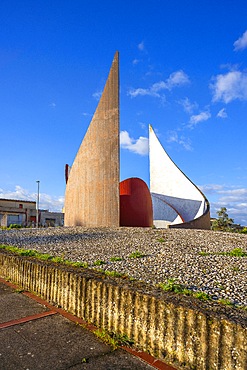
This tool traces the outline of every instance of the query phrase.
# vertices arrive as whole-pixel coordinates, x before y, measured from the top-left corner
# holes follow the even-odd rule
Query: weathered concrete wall
[[[110,227],[119,226],[119,70],[118,51],[115,55],[109,75],[101,98],[95,113],[80,147],[70,171],[66,187],[65,202],[65,226],[86,226],[91,227],[112,226]]]
[[[214,370],[245,370],[247,361],[247,333],[246,314],[240,315],[236,311],[216,305],[210,308],[207,304],[191,298],[172,295],[147,286],[141,283],[110,279],[91,270],[78,270],[47,263],[9,254],[4,251],[0,251],[0,273],[2,277],[10,279],[25,289],[36,293],[49,302],[58,305],[77,316],[108,330],[127,335],[141,348],[181,369]]]

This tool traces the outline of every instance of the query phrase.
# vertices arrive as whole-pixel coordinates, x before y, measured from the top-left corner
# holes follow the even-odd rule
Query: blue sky
[[[222,206],[227,207],[229,216],[242,225],[247,225],[247,121],[247,0],[186,0],[106,0],[102,1],[94,0],[0,0],[0,129],[1,140],[0,151],[0,197],[35,200],[37,191],[36,180],[40,180],[41,207],[61,211],[65,189],[64,165],[72,163],[95,110],[107,77],[115,51],[120,51],[120,84],[121,180],[130,177],[140,177],[149,184],[148,137],[148,123],[152,125],[166,151],[183,172],[197,185],[201,188],[211,203],[211,215]]]

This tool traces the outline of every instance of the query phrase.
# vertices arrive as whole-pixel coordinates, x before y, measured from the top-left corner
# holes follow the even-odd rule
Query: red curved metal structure
[[[146,183],[142,180],[138,178],[128,178],[120,183],[120,226],[137,227],[151,227],[153,224],[153,216],[152,201],[150,192]]]

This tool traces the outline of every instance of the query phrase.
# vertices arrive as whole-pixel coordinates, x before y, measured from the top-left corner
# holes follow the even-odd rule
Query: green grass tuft
[[[99,266],[105,264],[106,262],[102,260],[97,260],[92,264],[95,266]]]
[[[247,252],[246,252],[241,248],[235,248],[228,252],[219,252],[213,253],[201,251],[198,254],[202,256],[215,255],[220,255],[234,257],[245,257],[247,256]]]
[[[164,291],[177,293],[181,293],[188,294],[188,292],[189,290],[185,288],[185,287],[178,283],[177,284],[175,279],[168,279],[166,283],[160,283],[159,285]]]
[[[129,258],[141,258],[145,256],[142,252],[136,251],[134,252],[132,252],[129,256]]]
[[[211,254],[208,252],[200,251],[198,254],[202,256],[207,256]]]
[[[70,262],[69,264],[74,267],[77,267],[88,268],[88,263],[86,262],[82,262],[78,261],[76,262]]]
[[[88,264],[85,262],[75,262],[64,259],[64,257],[58,257],[60,256],[53,257],[52,255],[45,253],[41,253],[35,250],[18,248],[17,247],[4,245],[0,244],[0,249],[4,249],[22,256],[30,257],[34,257],[44,261],[50,261],[56,263],[61,263],[73,266],[74,267],[82,267],[87,268]]]
[[[123,259],[120,257],[115,256],[117,257],[112,257],[111,256],[110,261],[113,262],[121,261]]]
[[[40,259],[46,261],[51,260],[54,258],[49,254],[41,254],[37,256],[40,258]]]
[[[247,256],[247,252],[246,252],[241,248],[235,248],[229,252],[222,252],[218,254],[228,256],[235,257],[245,257]]]
[[[96,329],[94,332],[95,335],[104,342],[110,345],[115,349],[118,347],[123,345],[130,346],[134,344],[134,341],[129,338],[128,337],[126,334],[119,334],[112,332],[110,332],[104,329]]]
[[[18,288],[14,290],[14,292],[20,294],[24,292],[24,289]]]
[[[222,299],[224,298],[220,299],[217,301],[221,304],[229,306],[234,306],[234,305],[230,300],[226,299]]]
[[[116,271],[113,271],[105,270],[105,274],[108,276],[115,277],[121,277],[125,274],[120,273]]]
[[[166,283],[160,283],[159,286],[161,288],[165,291],[168,292],[172,292],[189,296],[193,296],[195,298],[202,300],[207,300],[211,299],[209,295],[204,292],[198,291],[200,292],[193,292],[193,291],[178,283],[177,283],[175,279],[168,279]]]
[[[57,257],[53,257],[51,260],[52,262],[57,263],[64,263],[65,262],[63,258],[64,257],[55,256]]]
[[[192,296],[200,300],[205,300],[203,301],[211,300],[211,298],[207,293],[203,292],[192,292]]]
[[[162,237],[157,240],[157,241],[162,243],[165,242],[165,239]]]

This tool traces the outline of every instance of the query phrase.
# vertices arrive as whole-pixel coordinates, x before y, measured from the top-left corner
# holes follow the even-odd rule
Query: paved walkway
[[[154,358],[145,353],[119,348],[113,351],[111,347],[100,341],[91,331],[94,327],[87,324],[87,328],[77,324],[85,324],[82,320],[71,315],[62,310],[52,306],[35,296],[27,292],[18,291],[15,286],[6,282],[0,278],[0,370],[35,370],[39,369],[56,370],[60,370],[68,369],[75,370],[79,369],[92,370],[109,370],[113,369],[126,370],[149,370],[153,369],[172,370],[173,368]],[[148,362],[143,361],[144,358]]]

